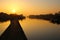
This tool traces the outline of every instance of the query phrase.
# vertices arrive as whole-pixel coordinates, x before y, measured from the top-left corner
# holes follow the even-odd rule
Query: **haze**
[[[60,0],[0,0],[0,12],[5,12],[9,14],[13,13],[12,10],[16,10],[14,11],[18,14],[30,15],[28,14],[41,14],[50,13],[54,13],[58,11],[60,11]]]

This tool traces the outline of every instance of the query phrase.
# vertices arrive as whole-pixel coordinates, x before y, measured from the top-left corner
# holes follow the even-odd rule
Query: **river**
[[[60,25],[51,23],[51,22],[45,20],[37,19],[31,19],[27,18],[21,21],[21,19],[19,22],[21,25],[28,39],[29,40],[60,40]],[[0,24],[0,35],[2,35],[2,34],[8,27],[10,23],[10,21],[5,22],[1,23]]]

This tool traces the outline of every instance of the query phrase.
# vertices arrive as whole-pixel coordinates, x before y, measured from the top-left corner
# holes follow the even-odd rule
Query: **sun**
[[[16,10],[14,9],[12,9],[12,13],[16,13]]]

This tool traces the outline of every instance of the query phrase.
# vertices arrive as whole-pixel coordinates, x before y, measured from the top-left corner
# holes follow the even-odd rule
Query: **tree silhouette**
[[[20,25],[18,20],[22,20],[26,18],[22,15],[11,14],[9,15],[5,13],[1,12],[0,13],[0,22],[4,22],[8,20],[10,20],[10,25],[9,26],[1,36],[1,38],[0,36],[1,40],[27,40],[27,39],[22,28],[21,29],[21,25]]]
[[[9,20],[9,15],[5,13],[1,12],[0,13],[0,22],[3,22]]]
[[[60,11],[56,12],[58,13],[52,14],[46,14],[34,15],[29,15],[28,17],[32,19],[40,19],[50,21],[52,23],[56,24],[60,24]]]

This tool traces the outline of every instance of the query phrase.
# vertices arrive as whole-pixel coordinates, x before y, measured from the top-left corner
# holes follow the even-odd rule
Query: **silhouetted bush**
[[[8,15],[10,16],[10,20],[21,20],[25,19],[25,15],[24,17],[21,13],[21,15],[13,14]]]
[[[21,13],[21,15],[13,14],[8,15],[7,13],[1,12],[0,13],[0,22],[4,22],[10,20],[21,20],[25,19],[25,15],[24,17]]]
[[[9,15],[3,12],[0,12],[0,22],[3,22],[9,20]]]

